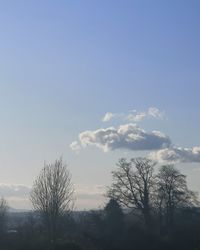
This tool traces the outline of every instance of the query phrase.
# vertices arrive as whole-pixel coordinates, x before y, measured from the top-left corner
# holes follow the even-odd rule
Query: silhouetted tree
[[[157,176],[157,197],[158,203],[157,201],[159,212],[160,217],[160,221],[161,225],[163,221],[163,217],[165,218],[165,222],[168,229],[170,229],[173,227],[175,210],[178,208],[183,208],[196,206],[198,204],[197,197],[195,193],[188,189],[185,175],[181,174],[181,172],[172,165],[164,165],[166,166],[161,166],[161,167]]]
[[[120,206],[116,200],[112,199],[110,199],[104,209],[105,228],[105,232],[107,240],[111,243],[113,247],[121,245],[121,241],[123,232],[124,224],[124,217],[123,212]]]
[[[73,207],[73,187],[71,181],[71,175],[65,164],[63,162],[61,158],[55,161],[55,163],[51,164],[45,164],[39,175],[35,180],[31,194],[31,201],[34,208],[40,212],[44,219],[48,231],[49,239],[54,245],[56,240],[58,229],[58,224],[60,217],[68,212],[70,212]]]
[[[112,199],[111,198],[107,204],[104,209],[106,226],[107,227],[107,231],[110,237],[116,237],[122,232],[123,226],[123,221],[124,217],[123,212],[120,206],[116,200]]]
[[[112,172],[113,178],[113,182],[111,186],[108,191],[108,197],[112,198],[116,200],[126,207],[138,211],[143,215],[146,226],[149,227],[151,223],[151,197],[154,184],[154,169],[155,163],[148,159],[144,158],[140,158],[132,159],[129,161],[123,158],[119,160],[117,165],[118,169]]]
[[[5,233],[7,225],[7,220],[8,210],[8,206],[7,201],[3,198],[1,198],[0,201],[0,234]]]

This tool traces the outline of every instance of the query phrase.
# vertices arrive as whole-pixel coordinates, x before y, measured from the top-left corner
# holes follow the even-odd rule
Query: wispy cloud
[[[75,187],[75,193],[77,197],[88,197],[86,198],[93,196],[91,197],[96,196],[103,195],[105,192],[105,186],[103,185],[96,185],[90,186],[86,185],[76,184]]]
[[[79,140],[72,143],[71,148],[73,149],[72,145],[79,145],[79,147],[95,146],[101,149],[105,152],[112,151],[118,149],[141,150],[153,150],[165,148],[170,146],[171,144],[170,138],[161,132],[157,131],[147,132],[135,124],[128,124],[122,125],[116,128],[112,127],[98,129],[93,131],[91,130],[85,131],[79,134]]]
[[[100,206],[103,202],[104,200],[105,186],[103,185],[90,185],[76,184],[74,185],[75,191],[75,200],[76,208],[79,209],[87,209],[96,208]],[[13,208],[24,209],[30,209],[32,208],[29,196],[31,190],[30,186],[14,184],[8,184],[0,183],[0,197],[4,197],[8,202],[8,205]]]
[[[81,148],[81,147],[78,141],[75,141],[70,144],[70,148],[74,151],[78,153]]]
[[[113,119],[111,118],[113,118],[117,115],[110,112],[107,112],[102,119],[103,122],[107,122],[111,120]]]
[[[120,119],[125,120],[131,122],[136,122],[136,123],[141,121],[147,118],[164,119],[165,117],[165,112],[162,111],[162,113],[158,108],[154,107],[150,107],[147,111],[142,111],[132,110],[127,113],[117,113],[107,112],[102,119],[103,122],[108,122],[114,119]]]
[[[76,184],[75,187],[75,192],[76,208],[79,209],[91,209],[100,207],[104,202],[105,200],[105,196],[104,196],[106,189],[105,185],[90,185]]]
[[[9,206],[14,208],[23,209],[30,209],[31,207],[29,196],[31,189],[31,187],[30,186],[14,184],[8,184],[0,183],[0,197],[4,197],[7,201]]]
[[[6,184],[0,183],[0,197],[2,196],[6,198],[16,197],[21,198],[27,197],[29,195],[31,188],[31,187],[23,185],[11,184]]]

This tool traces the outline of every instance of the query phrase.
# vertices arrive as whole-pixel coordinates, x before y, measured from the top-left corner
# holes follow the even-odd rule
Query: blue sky
[[[61,155],[68,164],[75,183],[87,197],[77,206],[84,207],[97,206],[98,190],[110,183],[110,172],[115,166],[116,160],[125,154],[129,158],[140,154],[140,152],[119,150],[106,153],[94,147],[87,147],[78,154],[74,153],[69,147],[72,141],[77,140],[79,134],[83,131],[122,125],[124,121],[114,121],[108,125],[100,121],[106,112],[121,113],[126,113],[133,109],[139,111],[146,111],[150,107],[155,107],[165,112],[167,119],[146,119],[138,125],[147,131],[159,130],[169,136],[175,145],[190,148],[200,145],[199,114],[200,100],[199,96],[200,90],[200,32],[200,18],[199,14],[200,2],[196,0],[188,1],[175,0],[163,1],[157,0],[147,1],[113,1],[66,1],[62,0],[56,1],[47,0],[21,1],[0,1],[0,115],[0,136],[1,140],[0,149],[0,183],[31,186],[34,179],[43,165],[44,160],[50,162]],[[198,164],[188,163],[179,165],[188,175],[191,186],[200,189],[197,183],[197,174]],[[27,205],[16,198],[12,203],[18,207]],[[88,193],[91,189],[95,190],[92,194]],[[142,156],[147,153],[141,152]]]

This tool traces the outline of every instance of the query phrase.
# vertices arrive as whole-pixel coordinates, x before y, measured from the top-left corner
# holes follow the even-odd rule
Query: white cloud
[[[186,148],[176,147],[172,147],[174,148],[167,148],[159,150],[150,154],[150,158],[154,160],[162,163],[163,162],[175,163],[184,162],[182,163],[191,162],[191,163],[193,162],[195,163],[200,162],[200,147]]]
[[[131,122],[139,122],[147,118],[163,119],[165,117],[165,113],[160,111],[158,108],[154,107],[150,107],[147,111],[137,112],[139,111],[133,110],[129,111],[128,113],[123,113],[125,114],[107,112],[104,116],[102,120],[103,122],[107,122],[110,121],[115,118],[120,118],[124,120],[127,120]]]
[[[138,112],[135,110],[131,111],[126,117],[126,119],[132,122],[139,122],[147,118],[163,119],[165,117],[165,113],[160,111],[158,108],[154,107],[150,107],[146,112]]]
[[[112,112],[107,112],[104,116],[102,120],[103,122],[107,122],[111,120],[111,119],[115,117],[115,114],[111,113]]]
[[[147,113],[143,112],[134,113],[136,112],[132,113],[131,113],[124,118],[127,120],[133,122],[139,122],[143,120],[147,117]]]
[[[149,116],[160,119],[163,119],[165,117],[165,113],[160,111],[158,108],[154,107],[150,107],[148,110],[148,112],[147,112]]]
[[[130,110],[127,114],[113,113],[107,112],[102,120],[105,122],[112,120],[114,118],[120,118],[127,121],[132,122],[127,124],[119,126],[118,128],[113,127],[103,128],[95,130],[91,130],[85,131],[79,134],[79,140],[72,143],[71,148],[76,151],[88,146],[95,146],[99,148],[105,152],[112,151],[118,149],[125,149],[137,151],[148,150],[154,151],[148,156],[152,159],[158,162],[165,163],[186,163],[192,162],[190,163],[200,162],[200,147],[185,148],[181,147],[177,147],[172,144],[170,138],[164,134],[159,131],[148,132],[140,128],[136,123],[148,118],[163,119],[166,117],[164,112],[161,112],[158,108],[154,107],[150,107],[147,111],[143,112],[139,112],[135,110]]]
[[[135,124],[128,124],[122,125],[117,128],[111,127],[103,129],[103,128],[92,131],[85,131],[79,134],[79,143],[77,142],[80,147],[95,146],[101,149],[105,152],[111,151],[117,149],[141,150],[155,150],[164,148],[170,146],[171,144],[170,138],[164,134],[158,131],[147,132],[139,127]]]
[[[80,148],[81,148],[78,142],[79,141],[75,141],[70,144],[70,148],[74,151],[79,152]]]

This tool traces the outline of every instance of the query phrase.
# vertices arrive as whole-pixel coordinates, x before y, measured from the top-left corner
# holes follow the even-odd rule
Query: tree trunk
[[[149,209],[144,209],[143,212],[144,219],[145,225],[148,230],[151,229],[152,223],[150,211]]]

